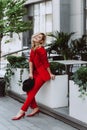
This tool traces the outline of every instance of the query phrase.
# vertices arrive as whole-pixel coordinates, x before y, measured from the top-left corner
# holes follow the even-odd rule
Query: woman
[[[34,77],[35,83],[33,89],[28,92],[27,93],[27,97],[23,105],[20,110],[16,116],[11,119],[14,120],[18,120],[25,116],[25,112],[27,111],[28,107],[30,107],[34,110],[28,115],[26,116],[29,117],[33,116],[38,113],[40,112],[40,111],[35,99],[35,96],[38,91],[45,82],[51,79],[55,79],[55,75],[51,73],[50,66],[50,65],[47,58],[47,53],[44,47],[43,46],[45,43],[46,37],[44,33],[39,33],[32,36],[32,46],[30,54],[29,64],[30,74],[29,76],[32,80]]]

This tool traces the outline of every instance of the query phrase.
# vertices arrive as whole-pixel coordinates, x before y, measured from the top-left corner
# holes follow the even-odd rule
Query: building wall
[[[31,0],[27,0],[26,5],[29,6],[29,11],[27,16],[25,17],[32,16],[33,16],[34,12],[37,13],[38,6],[39,8],[38,12],[40,16],[41,18],[42,16],[42,22],[38,23],[39,17],[37,17],[36,23],[37,21],[37,26],[33,27],[33,32],[28,31],[24,34],[24,41],[22,44],[22,38],[21,36],[21,41],[16,34],[14,35],[13,39],[11,39],[10,43],[6,44],[5,43],[6,40],[10,38],[6,37],[4,37],[2,41],[2,55],[18,50],[23,48],[23,46],[29,46],[30,38],[31,40],[31,33],[39,31],[39,30],[36,29],[40,28],[40,31],[42,31],[46,33],[53,31],[57,31],[55,30],[66,32],[75,32],[74,38],[76,38],[81,37],[84,32],[84,6],[83,1],[85,0]],[[52,2],[52,5],[49,5],[50,1]],[[34,8],[30,8],[31,4]],[[86,17],[86,23],[87,23],[87,15]],[[46,16],[46,19],[44,16],[45,14]],[[87,28],[87,24],[86,24],[86,28]],[[47,40],[50,41],[51,39]],[[30,36],[28,38],[29,34]],[[36,7],[36,11],[35,9]],[[87,2],[86,3],[87,5]],[[52,9],[51,7],[52,6]],[[44,12],[45,10],[45,13]],[[42,15],[43,14],[43,17]],[[36,16],[35,17],[36,19]],[[45,20],[45,23],[44,21]],[[37,27],[39,28],[36,28]],[[29,33],[30,32],[30,34]]]
[[[4,36],[1,43],[1,56],[5,55],[12,52],[17,51],[22,49],[22,34],[20,34],[20,39],[17,33],[16,35],[14,32],[13,37],[13,38],[8,37],[10,36]],[[22,53],[16,53],[18,54],[14,54],[16,55],[20,55]],[[1,59],[4,60],[4,59],[5,58]]]

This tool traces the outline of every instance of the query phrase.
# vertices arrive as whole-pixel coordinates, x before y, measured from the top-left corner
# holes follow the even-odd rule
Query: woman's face
[[[36,43],[42,43],[43,39],[42,41],[43,35],[39,34],[40,35],[37,35],[33,37],[33,41]]]

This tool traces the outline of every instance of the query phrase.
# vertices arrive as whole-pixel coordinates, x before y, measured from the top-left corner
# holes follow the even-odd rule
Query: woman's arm
[[[47,68],[47,70],[50,75],[51,79],[55,79],[55,75],[53,74],[52,73],[50,69],[50,65],[47,57],[47,53],[45,49],[43,48],[42,47],[39,51],[39,53],[40,59],[42,63],[45,68],[46,70]]]
[[[33,63],[31,62],[29,62],[29,72],[30,72],[29,76],[32,80],[33,78]]]
[[[29,60],[29,76],[32,80],[33,78],[33,51],[31,49]]]
[[[48,67],[47,70],[49,72],[51,79],[55,80],[53,79],[55,79],[55,75],[53,74],[52,73],[50,69],[50,67]]]

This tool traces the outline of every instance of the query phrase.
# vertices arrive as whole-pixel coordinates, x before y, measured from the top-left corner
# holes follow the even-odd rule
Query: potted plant
[[[5,74],[5,78],[7,87],[10,87],[11,91],[13,91],[17,93],[21,94],[25,93],[22,91],[22,82],[26,79],[28,78],[29,74],[28,69],[29,71],[29,67],[28,62],[25,57],[21,56],[13,56],[11,55],[7,57],[7,61],[9,62],[7,65],[6,73]]]
[[[80,67],[74,74],[73,73],[72,80],[70,82],[70,105],[69,110],[70,116],[71,116],[83,122],[87,123],[87,115],[86,117],[87,109],[87,67],[85,66]]]
[[[72,40],[70,45],[73,53],[75,57],[76,57],[76,56],[81,58],[81,60],[87,60],[87,44],[86,43],[87,35],[81,35],[83,36],[77,39],[73,40]]]
[[[68,34],[69,33],[60,32],[56,31],[47,35],[53,38],[53,39],[51,43],[51,44],[46,45],[48,46],[47,50],[49,54],[49,56],[52,52],[54,50],[58,55],[63,56],[64,60],[71,59],[72,59],[73,53],[70,47],[70,42],[69,44],[72,35],[75,34],[73,32]]]
[[[56,75],[55,80],[51,80],[45,83],[40,90],[36,96],[37,101],[42,104],[51,108],[56,108],[61,107],[68,106],[68,96],[67,98],[68,90],[68,75],[65,74],[65,66],[56,62],[50,62],[50,66],[52,73]]]

